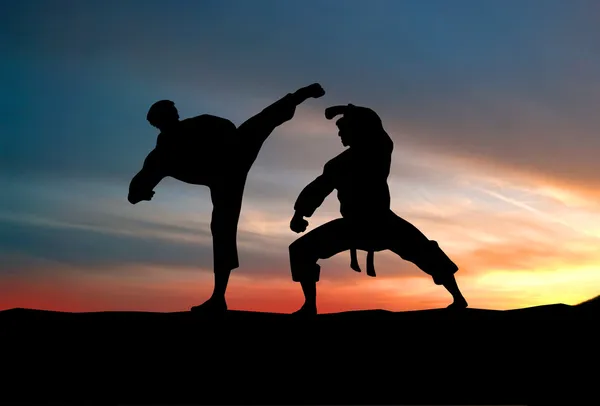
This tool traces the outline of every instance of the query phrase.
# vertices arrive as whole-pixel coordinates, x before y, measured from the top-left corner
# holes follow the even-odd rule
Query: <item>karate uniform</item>
[[[175,128],[159,134],[156,147],[149,154],[145,160],[143,168],[134,178],[130,185],[130,190],[151,191],[164,177],[172,177],[185,183],[209,186],[213,207],[211,223],[211,231],[213,239],[213,257],[215,270],[232,270],[239,267],[237,244],[237,229],[247,175],[257,157],[264,142],[277,127],[293,118],[297,104],[292,94],[288,94],[242,124],[237,128],[230,120],[207,114],[180,121]]]
[[[296,200],[294,208],[298,214],[310,218],[329,194],[336,190],[342,217],[329,222],[309,232],[290,245],[289,249],[292,278],[296,283],[305,279],[316,282],[320,277],[320,267],[317,263],[319,259],[326,259],[346,250],[355,249],[367,251],[380,251],[388,249],[408,261],[412,262],[425,272],[432,276],[436,284],[443,284],[444,276],[453,274],[459,269],[439,247],[437,242],[430,240],[413,225],[396,215],[390,208],[391,199],[387,180],[390,171],[393,143],[388,134],[384,131],[376,114],[372,110],[353,106],[359,112],[364,112],[365,121],[355,118],[356,125],[360,125],[365,141],[358,147],[351,147],[325,164],[322,174],[304,188]]]

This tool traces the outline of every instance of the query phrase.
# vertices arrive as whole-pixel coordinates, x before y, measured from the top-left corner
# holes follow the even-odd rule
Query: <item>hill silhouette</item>
[[[600,295],[593,298],[583,302],[578,305],[579,306],[584,307],[582,306],[589,307],[599,307],[600,309]]]
[[[586,370],[597,365],[597,323],[600,312],[599,297],[575,306],[557,304],[504,311],[473,309],[453,311],[447,309],[399,312],[377,310],[322,314],[311,320],[299,320],[285,314],[231,311],[220,318],[209,319],[189,312],[167,313],[129,312],[68,313],[26,309],[13,309],[0,312],[0,337],[4,356],[1,398],[24,403],[97,404],[450,404],[539,404],[561,402],[565,404],[589,403],[592,374]]]

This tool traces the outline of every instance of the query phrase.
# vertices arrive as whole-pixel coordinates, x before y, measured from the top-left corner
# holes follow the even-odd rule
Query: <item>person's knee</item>
[[[453,262],[439,246],[437,242],[432,240],[428,240],[411,247],[403,247],[403,249],[393,250],[403,259],[413,263],[423,271],[428,274],[433,278],[435,284],[439,285],[443,285],[451,279],[458,269],[457,265]]]
[[[292,258],[297,259],[305,257],[307,253],[306,244],[301,237],[290,244],[288,250],[289,248],[289,252],[290,258]]]
[[[215,265],[213,270],[214,274],[219,275],[227,275],[231,273],[235,269],[239,268],[239,262],[236,258],[226,262],[225,261],[221,262],[217,265]]]
[[[319,256],[318,247],[313,242],[309,240],[304,237],[303,236],[289,245],[289,250],[290,260],[296,262],[311,263],[315,263],[319,260]]]
[[[429,260],[427,265],[431,271],[427,272],[430,273],[436,285],[443,285],[449,282],[454,278],[454,274],[458,271],[458,267],[439,246],[439,244],[435,241],[431,240],[428,244],[428,248],[425,253],[425,257]]]
[[[222,233],[225,231],[226,221],[223,219],[213,215],[213,218],[210,223],[210,229],[214,239],[218,235],[224,234]]]
[[[320,275],[320,267],[317,263],[318,259],[314,254],[307,243],[302,237],[292,243],[289,247],[290,268],[292,276],[293,282],[301,282],[305,280],[316,282],[318,282]]]
[[[430,240],[429,243],[430,254],[429,256],[433,259],[437,266],[446,270],[452,273],[452,274],[458,270],[457,266],[439,246],[439,245],[436,241]]]
[[[229,240],[237,237],[237,218],[233,217],[226,219],[213,220],[210,224],[210,228],[213,238],[219,240]]]

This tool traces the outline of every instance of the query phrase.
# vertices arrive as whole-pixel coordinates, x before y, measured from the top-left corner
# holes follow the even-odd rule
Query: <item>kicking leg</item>
[[[323,96],[325,92],[319,84],[317,83],[296,90],[298,91],[286,95],[240,125],[237,130],[242,144],[241,153],[239,158],[241,167],[248,171],[256,159],[262,146],[266,140],[277,127],[292,119],[295,114],[296,107],[310,98],[318,98]]]
[[[316,282],[308,280],[301,280],[300,283],[305,299],[305,301],[301,308],[292,314],[305,315],[317,315],[316,292]]]
[[[317,263],[319,259],[327,259],[338,253],[348,250],[352,245],[348,226],[346,220],[342,219],[336,219],[325,224],[313,230],[295,241],[290,245],[289,249],[291,272],[293,281],[300,283],[305,297],[305,301],[302,307],[293,314],[304,315],[317,315],[316,292],[316,284],[320,278],[320,267]]]

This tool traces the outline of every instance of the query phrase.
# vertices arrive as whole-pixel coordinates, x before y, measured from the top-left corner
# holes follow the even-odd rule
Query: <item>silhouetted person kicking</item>
[[[432,277],[435,283],[444,286],[455,299],[449,308],[466,308],[468,304],[458,288],[454,275],[458,268],[440,248],[436,242],[430,240],[413,225],[396,215],[390,208],[391,199],[387,181],[390,171],[393,142],[384,129],[380,118],[372,109],[350,105],[326,108],[325,114],[327,119],[343,115],[336,123],[342,144],[349,148],[325,164],[323,172],[300,193],[294,207],[295,213],[289,226],[296,233],[304,232],[309,223],[303,217],[310,217],[332,191],[337,189],[342,217],[326,223],[296,240],[289,246],[290,264],[293,281],[300,283],[305,297],[305,303],[295,314],[313,315],[317,313],[316,300],[316,285],[320,277],[320,267],[317,263],[319,259],[326,259],[349,249],[354,257],[356,248],[370,253],[389,249],[405,260],[412,262]]]
[[[201,305],[192,307],[192,311],[206,310],[219,312],[227,310],[225,295],[231,271],[239,267],[237,247],[237,229],[247,175],[265,141],[275,128],[292,119],[297,106],[310,98],[319,98],[325,94],[322,87],[316,83],[288,94],[242,124],[237,128],[230,120],[207,114],[181,120],[173,102],[166,100],[159,101],[152,105],[147,114],[147,120],[160,131],[155,148],[148,155],[141,170],[131,181],[128,199],[132,205],[144,200],[150,201],[154,194],[153,190],[162,179],[169,176],[189,184],[204,185],[210,188],[213,211],[210,225],[213,239],[213,254],[215,282],[212,296]]]

